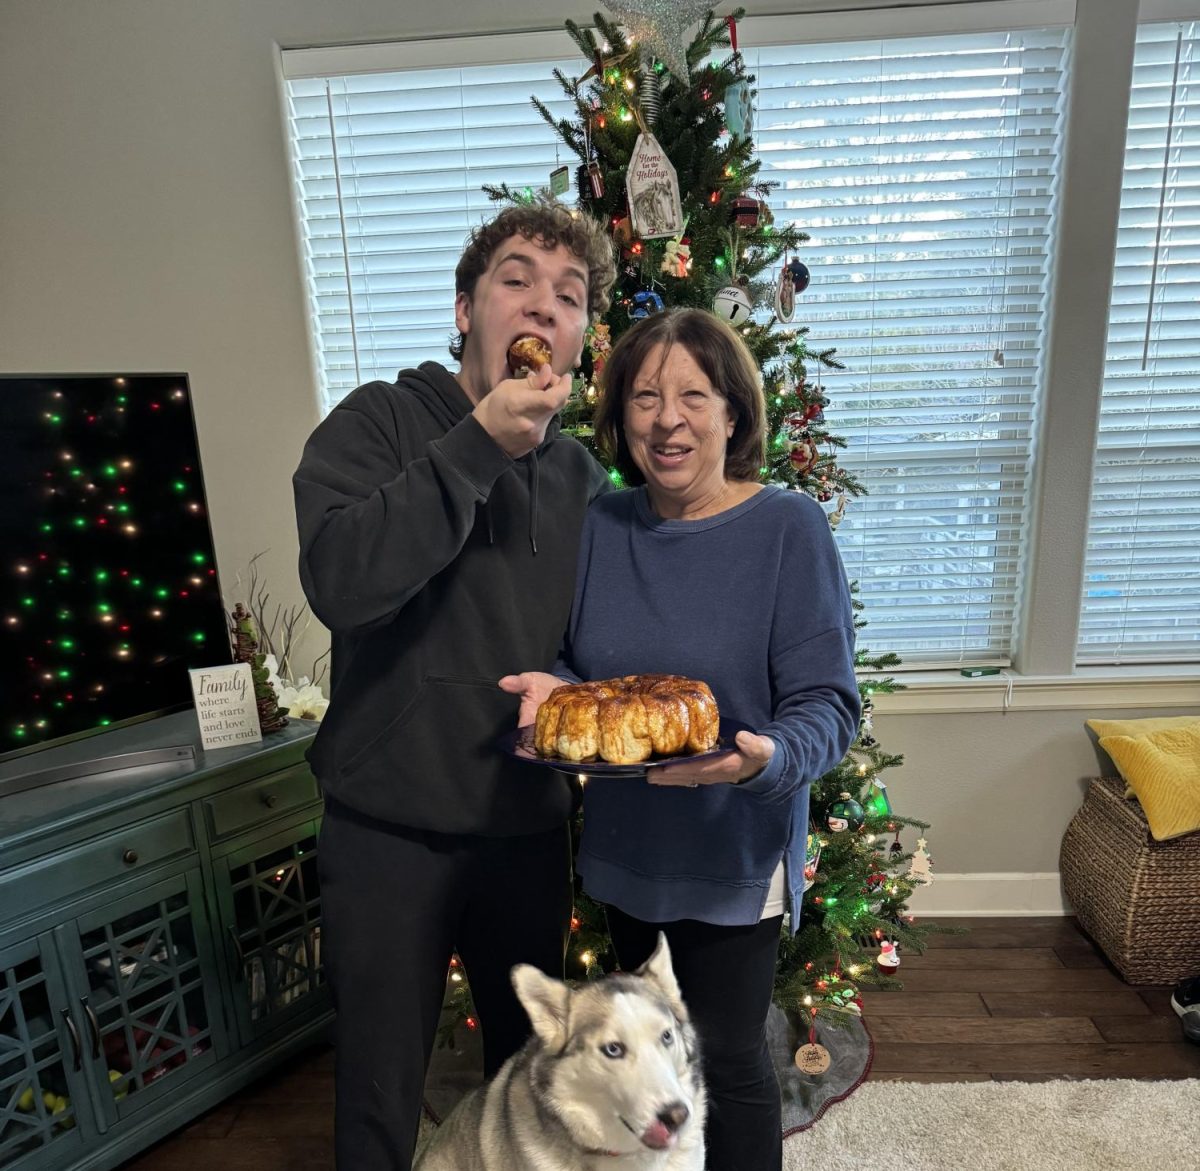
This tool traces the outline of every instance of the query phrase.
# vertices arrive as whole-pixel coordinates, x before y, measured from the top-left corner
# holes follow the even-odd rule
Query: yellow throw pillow
[[[1200,829],[1200,722],[1194,722],[1189,726],[1165,729],[1141,736],[1117,735],[1101,737],[1100,744],[1117,766],[1122,776],[1135,793],[1145,813],[1153,837],[1157,840],[1166,840]]]
[[[1138,736],[1185,727],[1192,724],[1200,725],[1200,713],[1177,717],[1157,717],[1125,720],[1091,719],[1085,720],[1086,724],[1098,737],[1121,736]]]

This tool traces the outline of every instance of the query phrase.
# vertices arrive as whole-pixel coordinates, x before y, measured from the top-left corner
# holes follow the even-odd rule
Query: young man
[[[519,699],[499,689],[498,680],[518,664],[553,664],[570,610],[580,529],[587,506],[609,483],[603,470],[575,440],[560,436],[555,416],[566,400],[588,322],[604,312],[615,273],[610,244],[600,225],[551,201],[510,207],[474,233],[456,269],[457,376],[432,362],[356,389],[315,429],[294,478],[304,590],[315,614],[333,632],[332,700],[309,757],[327,802],[319,849],[326,964],[336,1003],[336,1155],[340,1171],[409,1169],[451,951],[464,961],[482,1026],[486,1074],[491,1075],[525,1040],[528,1023],[508,981],[512,964],[525,961],[561,977],[572,902],[568,820],[578,795],[562,775],[518,764],[502,754],[495,741],[516,725]],[[528,375],[511,373],[506,352],[517,337],[533,335],[550,348],[550,361]]]

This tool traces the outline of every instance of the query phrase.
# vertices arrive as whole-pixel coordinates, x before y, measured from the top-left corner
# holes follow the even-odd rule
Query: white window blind
[[[850,441],[841,462],[859,474],[871,493],[851,505],[836,535],[850,577],[860,583],[869,646],[899,651],[909,666],[1009,660],[1027,494],[1032,423],[1041,375],[1054,182],[1067,42],[1066,30],[1034,30],[760,48],[747,53],[758,87],[756,139],[765,177],[782,181],[771,200],[776,219],[792,220],[812,236],[800,255],[814,277],[798,301],[796,320],[810,327],[810,344],[835,347],[847,370],[825,376],[832,429]]]
[[[287,84],[294,166],[301,216],[316,351],[326,411],[362,382],[377,378],[393,380],[399,370],[429,360],[450,362],[447,345],[453,333],[454,270],[469,232],[495,210],[481,187],[506,182],[517,188],[546,186],[559,157],[554,135],[529,102],[535,93],[561,116],[570,109],[550,71],[557,64],[572,75],[583,72],[578,61],[552,61],[291,78]],[[573,185],[576,157],[563,148],[561,162],[570,165]]]
[[[1078,658],[1087,663],[1200,660],[1200,206],[1200,22],[1145,24],[1138,30],[1123,177],[1119,225],[1086,556]]]
[[[901,652],[909,667],[964,661],[1006,663],[1011,639],[1034,406],[1040,373],[1054,173],[1067,34],[1059,28],[745,49],[748,66],[757,76],[756,138],[765,176],[783,182],[771,199],[776,218],[794,220],[813,237],[801,254],[814,279],[797,304],[797,323],[809,325],[814,347],[836,347],[848,370],[826,379],[832,429],[850,440],[844,458],[872,493],[852,506],[836,533],[850,577],[861,583],[871,646]],[[288,81],[294,154],[321,371],[328,408],[360,382],[443,354],[452,326],[453,271],[467,230],[489,212],[483,183],[543,186],[556,160],[553,134],[528,103],[531,93],[564,110],[550,60],[296,78]],[[560,65],[577,75],[580,61]]]

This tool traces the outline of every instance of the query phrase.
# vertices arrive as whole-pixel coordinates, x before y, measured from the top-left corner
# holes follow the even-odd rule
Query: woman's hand
[[[692,763],[685,760],[678,763],[665,764],[648,771],[648,782],[658,785],[694,787],[700,785],[734,783],[756,775],[768,764],[776,748],[775,742],[771,737],[741,730],[736,737],[737,752]]]
[[[545,672],[524,672],[519,674],[503,676],[498,682],[499,687],[507,693],[520,695],[521,700],[517,725],[523,727],[534,723],[540,704],[557,688],[565,684],[565,680]]]

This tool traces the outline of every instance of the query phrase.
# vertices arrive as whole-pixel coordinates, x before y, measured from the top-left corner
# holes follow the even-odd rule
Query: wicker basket
[[[1092,779],[1085,801],[1068,826],[1062,842],[1060,865],[1063,888],[1081,923],[1129,983],[1166,985],[1200,974],[1200,832],[1163,842],[1153,840],[1140,804],[1124,798],[1125,784],[1119,777]]]

